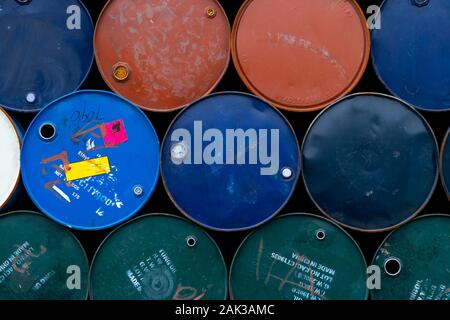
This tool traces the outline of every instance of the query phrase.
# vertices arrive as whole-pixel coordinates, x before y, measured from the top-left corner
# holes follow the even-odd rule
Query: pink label
[[[128,139],[123,120],[117,120],[103,125],[102,128],[103,137],[105,145],[109,147],[114,146],[125,143]]]

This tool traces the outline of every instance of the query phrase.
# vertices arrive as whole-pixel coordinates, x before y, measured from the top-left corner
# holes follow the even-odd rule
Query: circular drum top
[[[420,109],[430,111],[439,111],[450,110],[450,44],[448,40],[450,36],[450,5],[449,1],[429,0],[385,0],[380,10],[381,22],[381,29],[372,30],[372,55],[375,68],[380,78],[391,92],[402,99]]]
[[[153,127],[143,112],[128,102],[111,93],[99,91],[81,91],[69,95],[52,103],[37,116],[30,126],[25,137],[22,153],[22,173],[25,186],[35,204],[45,213],[60,223],[77,229],[92,230],[107,228],[126,220],[136,213],[149,199],[157,183],[159,172],[159,141]]]
[[[450,201],[450,128],[447,132],[442,148],[441,152],[440,161],[441,177],[447,196]]]
[[[0,107],[0,154],[2,155],[0,158],[0,209],[5,206],[17,187],[19,182],[20,172],[20,158],[21,140],[19,132],[13,121],[4,110]]]
[[[14,212],[0,217],[0,233],[2,237],[0,244],[0,300],[83,300],[87,299],[88,283],[88,261],[84,251],[77,239],[69,232],[52,221],[38,214],[30,212]]]
[[[273,0],[247,0],[242,7],[236,19],[232,34],[232,50],[233,60],[241,77],[251,91],[278,107],[292,111],[312,111],[320,109],[333,102],[353,89],[361,78],[367,65],[370,53],[370,38],[364,15],[355,1],[316,0],[278,0],[275,5]]]
[[[230,291],[232,299],[243,300],[360,300],[367,299],[368,293],[366,285],[366,263],[359,248],[352,238],[338,226],[322,218],[304,214],[293,214],[278,218],[251,234],[243,243],[236,254],[232,265],[230,277]]]
[[[184,111],[175,119],[166,135],[162,150],[162,176],[167,191],[178,208],[191,219],[208,228],[223,231],[235,231],[254,227],[268,220],[281,210],[293,192],[300,173],[299,149],[295,134],[287,121],[277,110],[258,98],[248,94],[228,92],[210,96],[198,101]]]
[[[362,231],[381,231],[392,228],[410,219],[420,211],[430,198],[436,185],[438,176],[438,152],[437,143],[429,125],[415,110],[399,100],[392,97],[379,94],[361,94],[346,97],[322,112],[311,125],[303,144],[303,173],[308,192],[321,211],[342,225]]]
[[[0,31],[1,35],[0,52],[0,105],[15,111],[28,112],[38,111],[55,99],[75,90],[79,87],[88,74],[93,61],[93,46],[92,41],[94,29],[93,23],[87,10],[81,1],[75,0],[9,0],[0,2]]]
[[[230,35],[230,26],[224,11],[216,0],[110,0],[104,9],[97,23],[94,40],[96,59],[102,76],[111,89],[143,108],[152,111],[171,111],[182,108],[212,91],[221,79],[229,65]]]
[[[373,264],[379,266],[381,270],[381,290],[372,290],[371,297],[375,300],[450,300],[450,279],[449,275],[450,255],[450,217],[446,215],[431,215],[419,218],[395,231],[388,236],[374,257]]]
[[[211,238],[199,228],[184,220],[177,217],[164,215],[149,215],[139,218],[114,231],[103,243],[96,254],[91,268],[90,279],[91,298],[98,300],[224,300],[227,296],[227,272],[224,260],[217,246]]]

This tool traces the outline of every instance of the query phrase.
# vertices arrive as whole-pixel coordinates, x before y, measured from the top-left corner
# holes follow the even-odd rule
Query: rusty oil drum
[[[373,260],[373,264],[381,269],[381,289],[375,289],[371,291],[371,299],[376,300],[450,300],[450,278],[449,274],[450,256],[450,219],[449,215],[433,214],[416,219],[390,234],[383,243],[377,252]]]
[[[36,112],[40,110],[50,102],[79,88],[89,73],[94,58],[92,41],[94,30],[94,26],[88,11],[81,0],[2,0],[0,4],[0,28],[1,32],[0,53],[0,105],[8,109],[20,112]]]
[[[273,105],[291,111],[312,111],[321,109],[351,91],[359,81],[363,74],[367,65],[370,53],[370,37],[365,18],[356,1],[315,0],[278,0],[275,5],[274,0],[247,0],[240,9],[234,24],[232,34],[232,55],[235,67],[248,88],[254,93],[262,97]]]
[[[109,235],[97,251],[92,264],[90,274],[90,297],[95,300],[224,300],[227,296],[227,271],[225,263],[220,251],[212,238],[200,228],[176,216],[157,214],[151,214],[136,219],[119,228]]]
[[[182,108],[212,91],[224,75],[230,61],[230,26],[225,13],[217,0],[180,0],[170,1],[156,0],[152,1],[142,0],[110,0],[106,5],[97,23],[94,39],[95,55],[99,69],[105,81],[112,90],[144,109],[154,111],[171,111]]]
[[[0,108],[0,154],[2,155],[0,158],[0,211],[6,210],[14,203],[17,198],[21,188],[20,175],[20,161],[22,138],[22,134],[21,129],[11,117],[7,113],[4,109]]]
[[[320,210],[329,217],[346,227],[365,232],[379,232],[394,228],[411,219],[421,211],[430,199],[438,182],[438,146],[433,131],[424,118],[413,108],[399,99],[382,94],[368,93],[347,96],[325,110],[314,120],[305,137],[302,150],[303,178],[309,194]]]
[[[449,200],[450,200],[450,129],[449,129],[446,134],[442,147],[440,157],[440,166],[441,180],[443,184],[446,194]]]
[[[366,286],[366,263],[361,251],[356,243],[341,227],[325,219],[308,214],[289,214],[275,219],[254,232],[243,242],[234,258],[230,273],[230,294],[233,299],[240,300],[365,300],[368,296],[368,290]]]
[[[86,300],[88,295],[88,259],[80,243],[71,233],[61,226],[42,215],[34,212],[18,211],[0,216],[0,233],[2,237],[0,244],[0,300]]]

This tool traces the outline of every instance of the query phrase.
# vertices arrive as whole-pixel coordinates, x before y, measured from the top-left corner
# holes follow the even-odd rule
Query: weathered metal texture
[[[94,27],[89,13],[81,1],[75,0],[24,0],[20,1],[8,0],[0,0],[0,28],[1,32],[0,53],[0,105],[12,110],[22,112],[36,112],[55,99],[76,90],[83,82],[90,70],[93,60],[93,46],[92,42]]]
[[[286,204],[293,192],[300,174],[300,155],[298,143],[294,131],[286,119],[274,108],[257,97],[243,93],[227,92],[209,96],[198,101],[178,115],[167,132],[163,145],[161,157],[162,178],[167,192],[181,212],[204,227],[221,231],[233,231],[253,228],[275,216]]]
[[[0,108],[0,155],[1,153],[0,162],[0,211],[6,210],[14,201],[20,188],[20,155],[21,151],[22,135],[20,127],[16,125],[13,119],[8,115],[4,109]]]
[[[158,180],[160,147],[157,135],[152,125],[142,111],[127,101],[109,92],[90,90],[77,92],[66,96],[54,102],[44,109],[32,122],[25,136],[21,162],[24,185],[34,203],[45,213],[53,219],[66,226],[83,230],[95,230],[110,227],[126,220],[138,212],[151,196]]]
[[[371,290],[371,298],[375,300],[450,300],[450,278],[449,274],[450,256],[450,217],[446,215],[430,215],[416,219],[390,234],[379,249],[374,258],[373,263],[381,269],[381,290]]]
[[[423,117],[411,107],[402,101],[387,95],[368,93],[348,96],[325,110],[318,116],[309,129],[303,143],[303,174],[305,183],[310,196],[323,213],[344,226],[361,231],[370,232],[382,231],[394,228],[412,218],[421,211],[432,195],[438,180],[438,146],[432,130]]]
[[[97,300],[224,300],[227,296],[227,271],[225,263],[219,249],[213,240],[199,228],[180,218],[173,216],[157,214],[140,217],[121,227],[108,236],[95,255],[90,274],[90,294],[92,299]]]
[[[450,5],[447,1],[425,0],[385,0],[380,9],[381,28],[372,30],[372,56],[375,69],[380,79],[391,93],[403,99],[417,108],[427,111],[450,111],[450,58],[450,44],[448,40],[450,36]]]
[[[307,214],[290,214],[278,218],[254,232],[244,241],[234,258],[230,274],[230,294],[233,299],[242,300],[360,300],[367,299],[368,291],[366,284],[366,262],[356,242],[340,227],[322,218]]]
[[[0,216],[0,233],[2,237],[0,244],[0,300],[86,300],[88,293],[88,261],[85,253],[81,245],[73,235],[62,227],[41,215],[33,212],[19,211]]]
[[[370,54],[370,37],[363,12],[355,1],[315,0],[278,0],[275,6],[272,0],[247,0],[240,9],[234,24],[232,34],[232,53],[234,64],[240,76],[250,90],[277,107],[291,111],[312,111],[321,109],[349,92],[357,85],[365,70]]]
[[[173,1],[153,0],[110,0],[104,9],[98,21],[94,37],[95,55],[102,76],[111,89],[144,109],[155,111],[171,111],[182,108],[212,91],[224,75],[230,61],[230,26],[224,11],[217,0],[177,0]]]
[[[450,137],[450,129],[449,129],[446,134],[442,147],[440,157],[440,167],[441,179],[448,198],[450,201]]]

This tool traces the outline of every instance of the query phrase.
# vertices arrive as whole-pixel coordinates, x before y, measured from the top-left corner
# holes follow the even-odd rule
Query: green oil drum
[[[376,253],[373,263],[381,269],[380,288],[370,292],[373,300],[450,300],[450,216],[444,215],[427,215],[412,221],[389,235]]]
[[[10,213],[0,216],[0,300],[86,300],[88,295],[88,260],[82,247],[76,238],[68,231],[56,223],[37,213],[21,211]]]
[[[290,214],[278,218],[254,232],[244,241],[234,258],[230,274],[230,294],[232,299],[241,300],[363,300],[368,298],[368,290],[366,286],[367,268],[365,260],[357,244],[343,229],[331,222],[319,217],[307,214]]]
[[[95,300],[224,300],[227,296],[227,271],[224,260],[215,242],[204,232],[198,227],[180,218],[168,215],[154,214],[140,217],[119,228],[109,235],[98,250],[94,258],[90,274],[90,290],[91,298]]]

